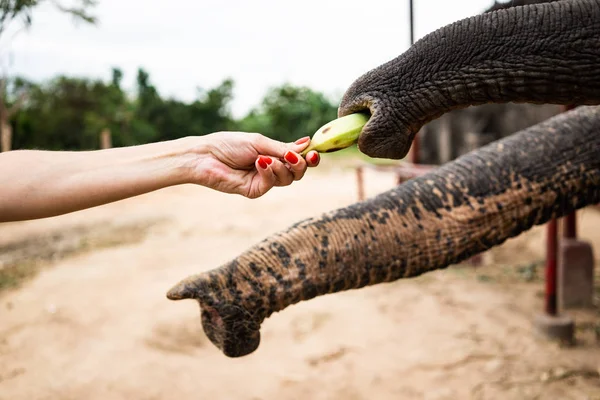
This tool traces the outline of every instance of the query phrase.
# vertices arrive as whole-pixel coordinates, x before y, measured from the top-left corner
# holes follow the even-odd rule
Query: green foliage
[[[162,100],[154,88],[143,81],[144,85],[139,85],[140,81],[138,78],[138,93],[139,117],[145,120],[158,131],[157,140],[168,140],[188,136],[199,136],[222,130],[230,130],[236,126],[228,110],[228,104],[232,98],[233,80],[227,79],[218,86],[204,93],[199,92],[199,98],[190,104],[185,103],[172,99]]]
[[[87,150],[100,148],[99,134],[105,129],[110,129],[113,146],[120,147],[173,139],[194,135],[199,136],[226,130],[237,130],[261,133],[281,141],[293,141],[303,136],[311,135],[320,127],[336,117],[336,106],[322,94],[305,87],[297,87],[287,84],[268,90],[261,104],[240,120],[234,120],[228,107],[233,97],[234,81],[228,78],[215,87],[207,90],[198,90],[198,98],[188,103],[173,99],[164,99],[153,85],[149,73],[143,69],[137,70],[136,89],[132,97],[128,96],[121,87],[123,72],[117,68],[113,68],[111,78],[107,81],[61,76],[41,84],[30,82],[18,77],[11,79],[5,97],[13,102],[23,90],[28,93],[26,101],[12,119],[13,131],[13,149],[32,148],[59,150]]]
[[[95,24],[97,19],[89,13],[89,9],[96,5],[97,0],[71,0],[71,5],[65,5],[62,0],[0,0],[0,37],[6,31],[11,22],[20,19],[25,29],[31,26],[33,18],[33,9],[43,3],[49,3],[62,12],[71,15],[75,20]],[[19,110],[29,95],[30,88],[24,86],[22,79],[9,79],[4,75],[0,80],[0,130],[10,122],[14,124],[15,112]],[[89,125],[105,123],[102,119],[106,117],[107,112],[100,106],[79,101],[84,98],[74,99],[78,107],[67,108],[65,113],[81,111],[85,113],[99,111],[102,115],[99,121],[93,116],[86,116]],[[21,138],[26,142],[31,139],[32,133],[41,128],[49,128],[43,126],[44,122],[33,119],[23,121],[20,115],[16,117],[17,121],[23,129],[24,133]],[[91,135],[88,129],[76,141],[74,137],[61,137],[61,141],[67,143],[67,147],[72,146],[84,146],[90,144],[86,137]],[[45,95],[44,91],[31,89],[37,97],[32,100],[33,105]],[[64,115],[60,117],[67,117],[68,122],[75,122],[75,128],[82,128],[80,121],[74,121],[78,118],[69,118]],[[2,133],[3,137],[7,132],[9,150],[12,135],[10,131]],[[78,86],[85,86],[88,82],[71,82]],[[59,125],[63,122],[55,118],[50,124],[54,123]],[[74,88],[65,86],[67,90],[81,91],[80,88]],[[6,151],[4,140],[0,151]],[[64,96],[58,100],[74,100]],[[46,144],[54,145],[54,139]],[[83,110],[76,109],[83,106]]]
[[[241,120],[239,125],[241,130],[259,132],[281,141],[293,141],[304,136],[312,136],[321,126],[337,117],[337,107],[322,94],[305,87],[296,87],[285,83],[280,87],[272,88],[268,91],[259,108],[251,111],[248,116]]]
[[[14,148],[37,148],[74,150],[96,148],[96,134],[92,128],[101,126],[109,116],[109,108],[114,105],[108,102],[115,94],[101,82],[74,78],[69,78],[61,76],[43,85],[31,85],[26,103],[14,119]]]

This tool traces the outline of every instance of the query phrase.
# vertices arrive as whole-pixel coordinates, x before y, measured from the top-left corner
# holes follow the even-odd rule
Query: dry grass
[[[125,224],[116,224],[109,222],[90,225],[83,225],[67,228],[40,236],[32,237],[0,246],[0,292],[7,289],[12,289],[20,287],[22,283],[36,275],[38,271],[48,265],[73,256],[106,248],[138,243],[144,239],[149,228],[161,222],[161,219],[141,222]]]

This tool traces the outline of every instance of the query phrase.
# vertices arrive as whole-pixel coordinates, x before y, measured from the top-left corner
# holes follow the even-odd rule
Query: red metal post
[[[556,219],[552,219],[547,225],[546,256],[545,276],[546,280],[545,307],[546,313],[553,316],[557,315],[557,223]]]
[[[546,280],[545,309],[546,313],[553,316],[557,315],[557,247],[558,242],[557,219],[553,219],[547,223],[546,256],[546,265],[545,270]],[[574,212],[565,217],[564,221],[563,236],[569,238],[576,238],[576,213]],[[563,106],[563,112],[573,109],[574,105]]]
[[[563,233],[563,237],[565,238],[574,239],[577,237],[576,222],[576,212],[573,212],[565,217],[564,222]]]

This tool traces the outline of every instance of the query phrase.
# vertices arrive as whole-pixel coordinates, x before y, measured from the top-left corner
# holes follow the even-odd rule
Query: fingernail
[[[308,141],[311,138],[308,136],[301,138],[295,141],[294,143],[298,145],[302,144]]]
[[[258,162],[259,166],[263,169],[267,169],[268,165],[265,161],[262,156],[260,156]]]
[[[264,159],[268,165],[272,164],[273,161],[272,158],[268,157],[263,157],[263,161]]]
[[[318,153],[314,152],[309,156],[309,160],[312,164],[316,164],[319,158]]]
[[[297,156],[293,153],[289,151],[285,153],[284,157],[288,162],[292,164],[295,164],[299,161],[298,160]]]

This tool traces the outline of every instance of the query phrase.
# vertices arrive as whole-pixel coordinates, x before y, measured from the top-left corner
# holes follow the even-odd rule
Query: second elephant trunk
[[[299,223],[260,242],[224,266],[183,280],[169,291],[167,297],[172,300],[195,299],[200,303],[203,327],[210,340],[228,356],[239,357],[253,352],[260,343],[260,324],[268,316],[293,304],[322,295],[415,276],[451,265],[492,247],[554,217],[559,217],[600,200],[600,107],[580,107],[531,128],[472,152],[421,177],[414,179],[371,199]]]

